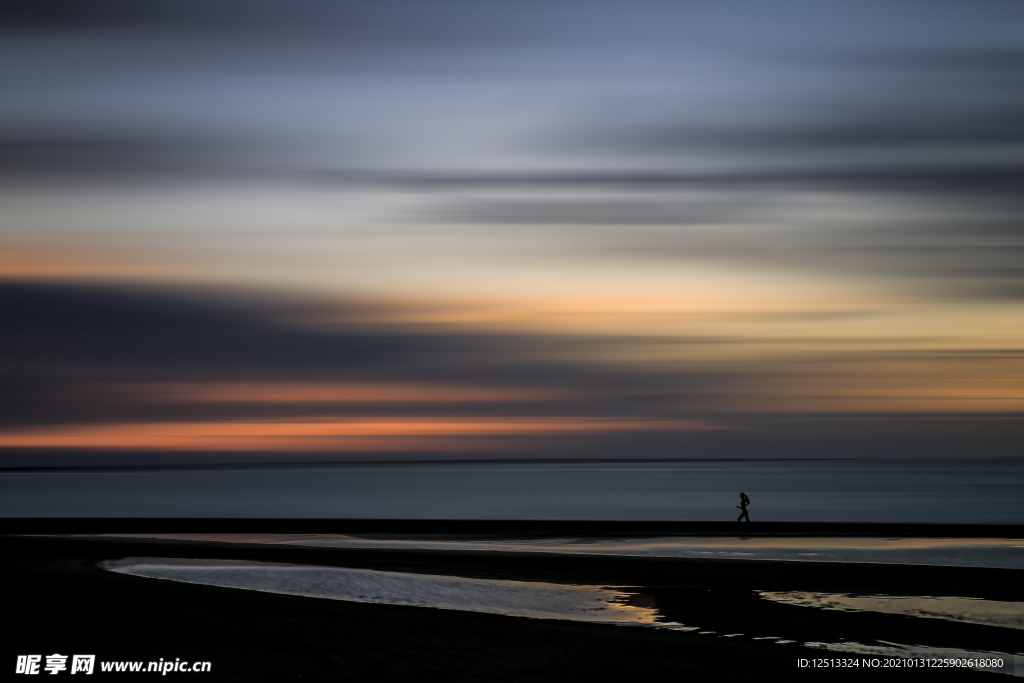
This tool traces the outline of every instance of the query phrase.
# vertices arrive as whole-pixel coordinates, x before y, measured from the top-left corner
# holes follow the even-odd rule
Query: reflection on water
[[[680,624],[662,621],[655,609],[637,605],[630,594],[610,587],[562,585],[545,583],[479,579],[346,568],[280,564],[261,562],[151,558],[127,558],[103,563],[106,568],[116,572],[159,579],[318,598],[484,612],[523,617],[652,626],[683,630],[688,628]]]
[[[664,628],[715,638],[742,638],[786,647],[807,639],[808,635],[798,636],[784,619],[770,629],[783,635],[740,633],[712,598],[712,612],[700,612],[699,604],[709,593],[703,588],[684,589],[661,605],[664,595],[655,588],[646,589],[469,578],[374,570],[247,561],[150,558],[127,558],[103,563],[111,571],[149,578],[317,598],[471,611],[523,617]],[[865,611],[979,624],[1012,629],[1024,629],[1024,604],[957,597],[863,596],[835,593],[754,591],[762,600],[834,611]],[[917,658],[1002,659],[1002,664],[990,662],[979,669],[1024,676],[1024,656],[999,652],[911,645],[876,640],[874,645],[855,642],[802,642],[803,647],[867,656]],[[842,625],[815,634],[815,638],[842,640]],[[742,612],[735,616],[747,625]]]
[[[760,596],[771,601],[830,610],[849,611],[866,611],[980,624],[1005,628],[1024,629],[1024,603],[995,601],[975,598],[919,596],[890,596],[886,595],[860,596],[838,593],[799,592],[792,591],[782,592],[759,591]]]

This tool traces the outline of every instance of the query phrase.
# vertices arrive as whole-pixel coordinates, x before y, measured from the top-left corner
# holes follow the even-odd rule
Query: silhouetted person
[[[741,513],[737,519],[737,527],[739,527],[742,520],[745,519],[749,524],[753,524],[750,519],[747,508],[751,501],[746,495],[747,494],[741,492],[740,497],[740,505],[735,507],[741,509]]]

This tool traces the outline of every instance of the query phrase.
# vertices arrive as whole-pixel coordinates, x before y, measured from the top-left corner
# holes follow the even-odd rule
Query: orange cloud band
[[[492,443],[502,437],[598,433],[614,431],[683,431],[723,429],[725,425],[703,420],[677,420],[598,418],[539,418],[535,419],[369,420],[349,421],[327,420],[320,421],[131,423],[56,427],[0,433],[0,448],[37,448],[250,451],[309,450],[318,451],[351,450],[435,450],[479,448],[483,442],[463,439],[490,438]]]

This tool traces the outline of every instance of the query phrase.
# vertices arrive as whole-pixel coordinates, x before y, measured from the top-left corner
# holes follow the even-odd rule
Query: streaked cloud
[[[1023,410],[1020,360],[1024,335],[1024,90],[1021,4],[867,0],[850,6],[800,0],[672,3],[395,1],[218,3],[37,0],[0,7],[0,129],[0,378],[6,391],[0,426],[3,453],[73,450],[87,460],[108,449],[185,453],[309,452],[325,458],[422,452],[470,457],[600,457],[848,454],[870,441],[873,452],[1011,452],[1021,441],[1011,419]]]
[[[188,401],[203,402],[270,403],[375,403],[381,402],[406,403],[428,402],[519,401],[571,398],[571,393],[552,390],[507,389],[492,387],[466,387],[443,385],[384,383],[308,382],[231,382],[209,383],[181,383],[132,384],[103,387],[107,391],[122,392],[136,398],[164,402]]]
[[[283,422],[267,420],[257,422],[133,423],[25,430],[0,434],[0,448],[46,448],[199,451],[373,451],[420,451],[473,450],[482,453],[507,450],[511,444],[501,442],[511,437],[579,434],[592,437],[603,432],[632,432],[714,430],[725,426],[708,420],[670,420],[589,418],[585,419],[536,418],[511,420],[448,420],[296,421]],[[463,437],[470,438],[462,444],[456,440]]]

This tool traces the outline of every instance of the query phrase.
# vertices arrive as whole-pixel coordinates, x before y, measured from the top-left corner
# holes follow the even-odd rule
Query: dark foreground
[[[211,673],[170,673],[172,678],[202,681],[432,681],[773,680],[944,680],[949,679],[1014,680],[997,674],[957,670],[799,669],[797,659],[854,657],[801,647],[800,642],[885,641],[984,651],[1020,652],[1022,631],[881,614],[834,612],[769,602],[757,597],[753,590],[791,590],[877,594],[969,596],[997,600],[1024,601],[1021,571],[1004,569],[600,557],[518,553],[357,550],[187,542],[6,537],[2,542],[8,630],[1,665],[13,673],[17,654],[96,654],[98,660],[164,660],[211,661]],[[482,578],[643,587],[643,599],[669,619],[715,632],[702,634],[387,605],[350,603],[162,581],[107,572],[95,566],[99,560],[132,556],[242,559],[358,567]],[[156,680],[161,674],[97,673],[96,678],[116,680]],[[754,639],[768,635],[797,641],[789,645]]]

